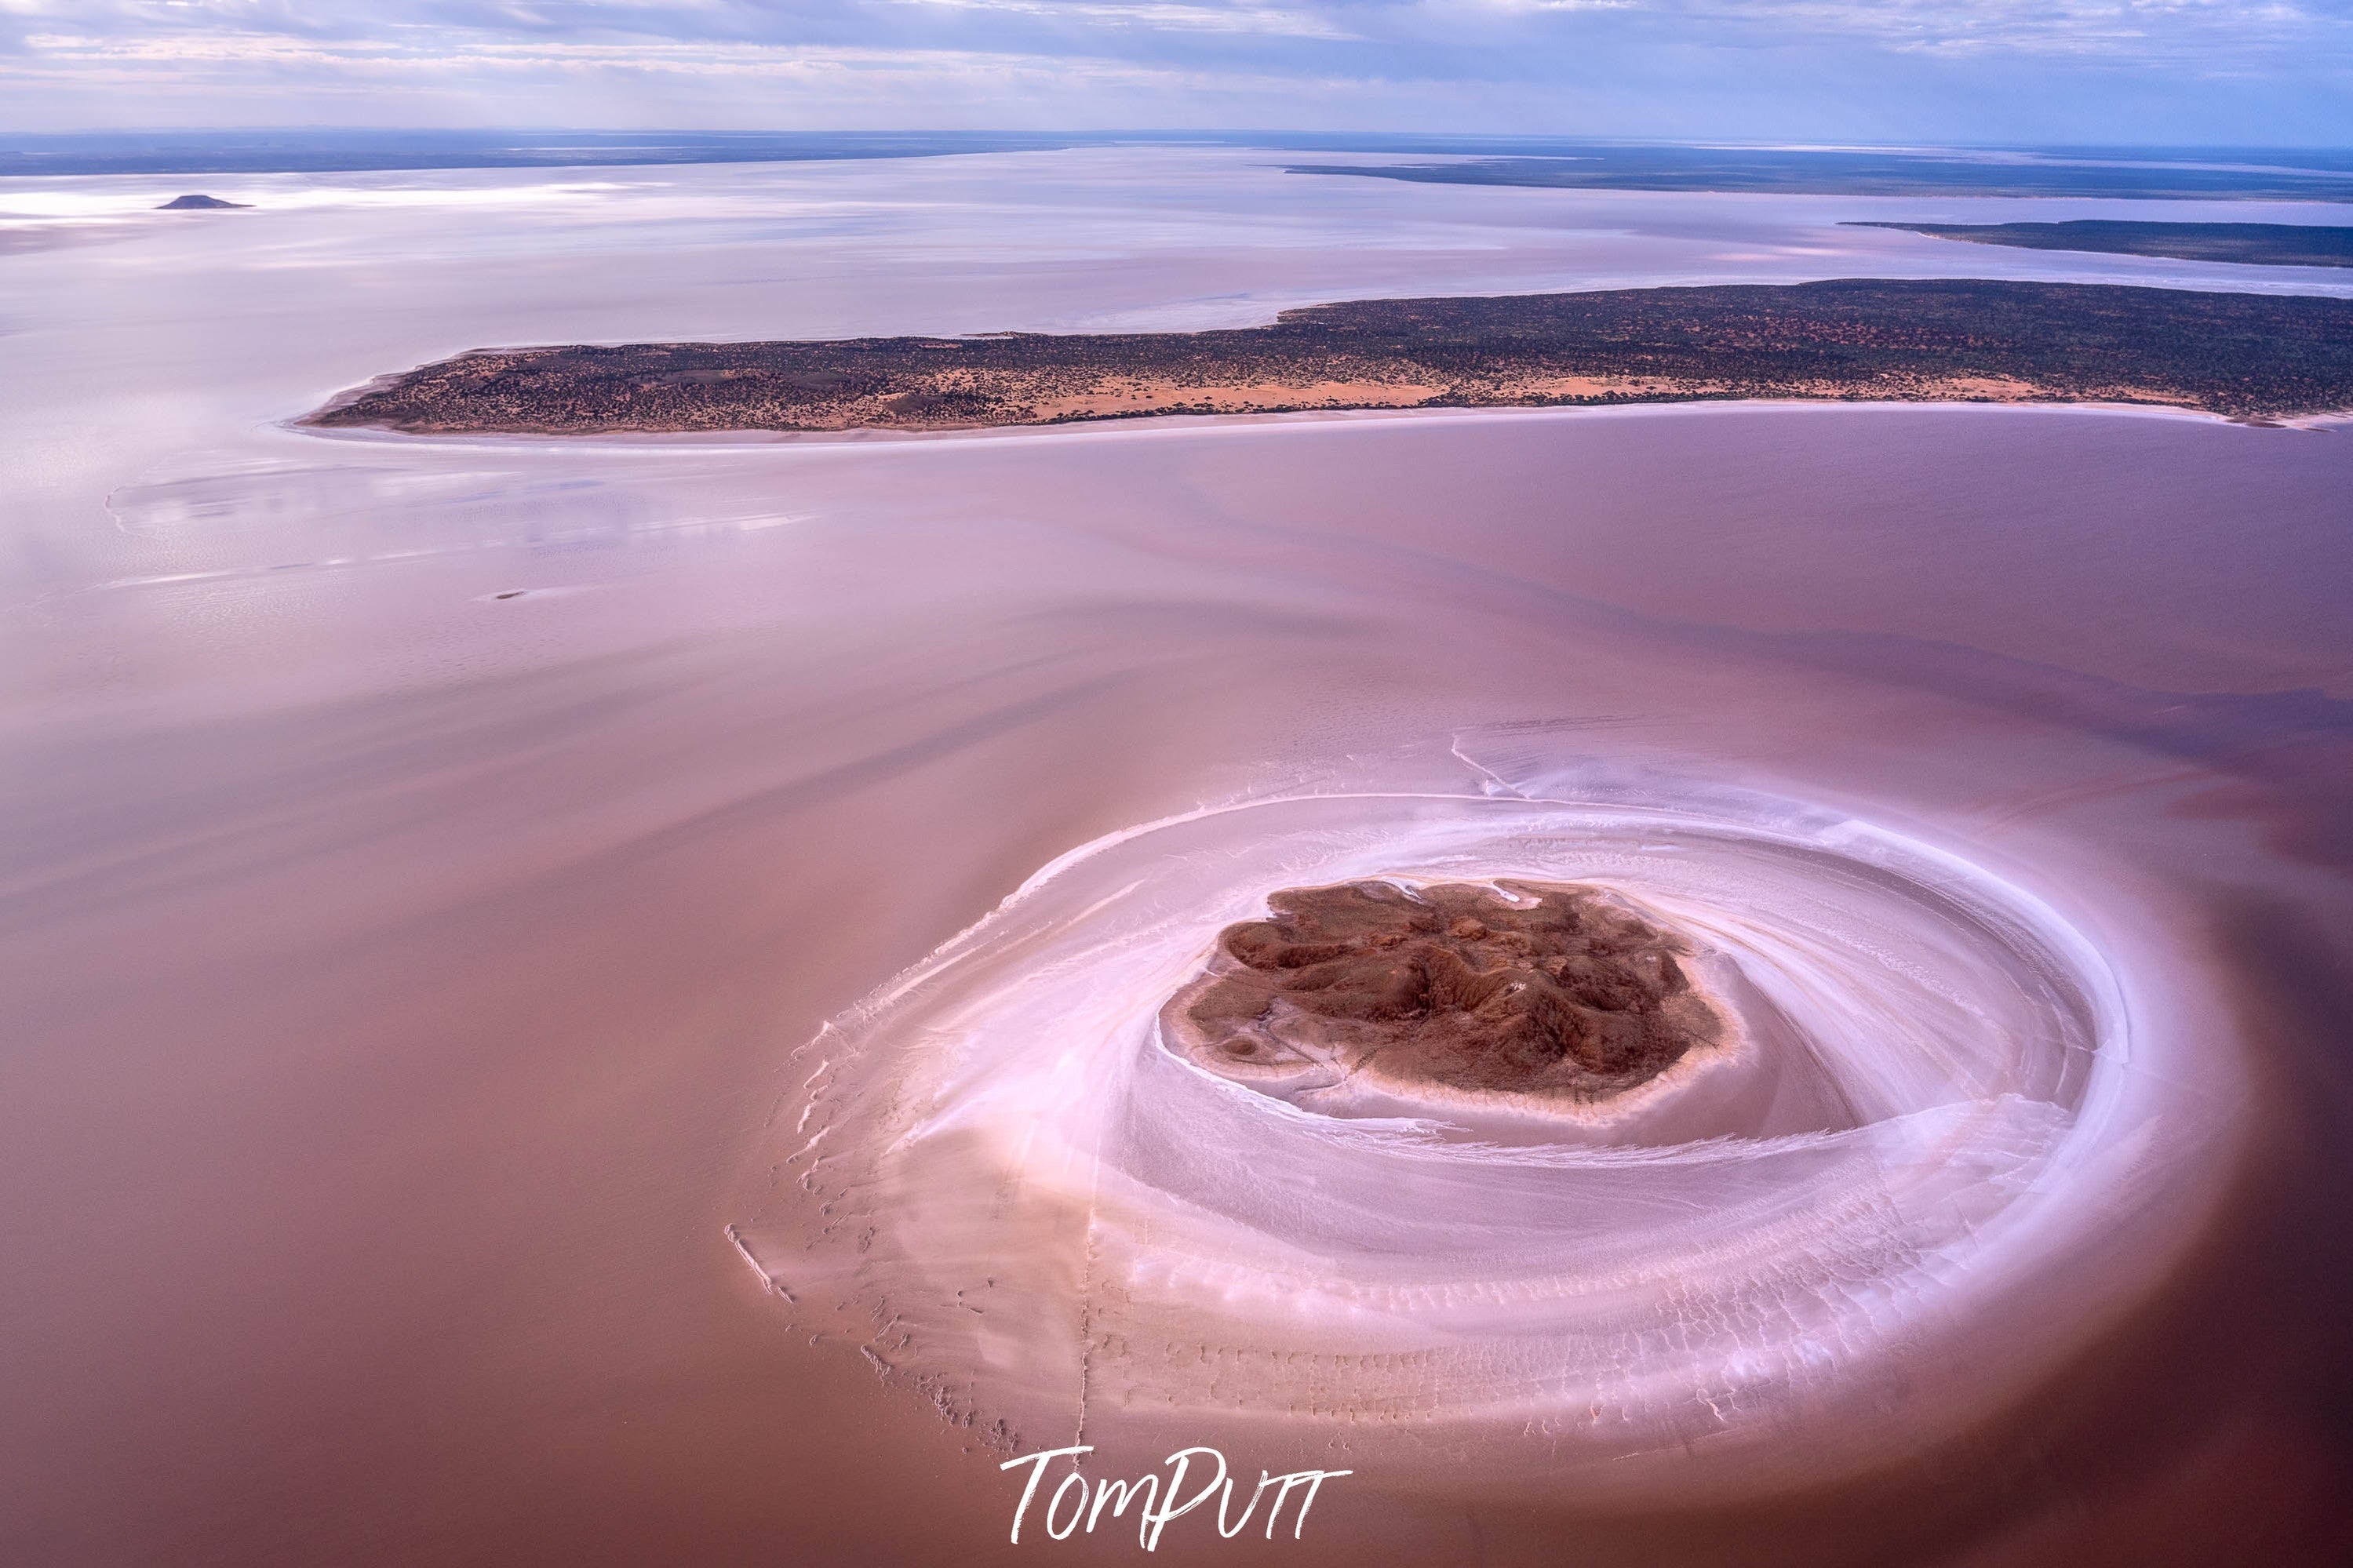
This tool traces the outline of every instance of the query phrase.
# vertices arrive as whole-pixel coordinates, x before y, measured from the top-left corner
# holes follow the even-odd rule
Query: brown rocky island
[[[1595,888],[1507,879],[1490,885],[1432,884],[1409,889],[1377,880],[1276,892],[1268,917],[1227,927],[1207,968],[1163,1008],[1163,1037],[1181,1054],[1219,1074],[1270,1088],[1298,1080],[1315,1087],[1358,1076],[1377,1089],[1408,1094],[1428,1089],[1590,1105],[1642,1086],[1693,1052],[1724,1043],[1727,1023],[1687,974],[1691,946]]]
[[[2353,410],[2353,300],[2063,283],[1858,279],[1782,286],[1667,288],[1509,297],[1366,300],[1288,310],[1266,326],[1207,331],[541,347],[474,352],[393,376],[329,405],[307,423],[430,434],[904,430],[1048,424],[1148,415],[1588,405],[1746,398],[2153,404],[2255,419]]]

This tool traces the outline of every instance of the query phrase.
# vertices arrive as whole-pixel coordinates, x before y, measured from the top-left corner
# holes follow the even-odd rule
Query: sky
[[[1157,128],[1446,132],[1771,141],[2353,146],[2353,0],[0,0],[0,131],[267,126],[1077,130]]]

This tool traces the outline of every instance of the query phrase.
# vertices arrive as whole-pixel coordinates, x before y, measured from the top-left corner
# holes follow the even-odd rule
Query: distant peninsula
[[[164,211],[216,210],[249,210],[250,204],[237,203],[201,194],[189,194],[178,196],[160,205],[156,210]]]
[[[1870,221],[1842,225],[1908,231],[1947,239],[2037,249],[2121,254],[2212,262],[2284,266],[2353,267],[2353,226],[2117,220],[2080,220],[2063,222],[2026,222],[1989,225],[1949,225]]]
[[[1990,196],[2353,202],[2353,162],[2341,153],[2271,153],[2231,160],[2155,153],[2144,156],[2076,155],[2052,153],[2002,155],[1955,151],[1591,143],[1531,154],[1458,157],[1444,162],[1320,163],[1287,164],[1286,173],[1434,184],[1600,191],[1812,194],[1899,196]]]
[[[1851,279],[1792,285],[1667,288],[1518,296],[1362,300],[1290,310],[1266,326],[1199,331],[551,346],[473,352],[379,380],[308,417],[316,427],[382,427],[418,434],[907,430],[1040,425],[1154,415],[1268,414],[1324,410],[1600,405],[1689,400],[1790,399],[2148,404],[2257,419],[2353,410],[2353,300],[2044,282]]]

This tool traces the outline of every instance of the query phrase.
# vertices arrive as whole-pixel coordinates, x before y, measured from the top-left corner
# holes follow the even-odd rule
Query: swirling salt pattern
[[[754,1260],[786,1291],[827,1290],[871,1323],[869,1356],[930,1392],[944,1410],[1030,1447],[1137,1426],[1203,1437],[1204,1424],[1285,1423],[1342,1432],[1352,1454],[1409,1442],[1421,1466],[1689,1452],[1697,1439],[1791,1433],[1811,1418],[1903,1399],[1977,1311],[2024,1289],[2127,1204],[2170,1081],[2134,1065],[2156,1047],[2134,1035],[2126,981],[2093,944],[2036,894],[1956,854],[1836,813],[1744,793],[1686,790],[1665,805],[1441,795],[1315,795],[1206,811],[1100,841],[1049,867],[995,914],[820,1035],[786,1166],[821,1204],[826,1227],[814,1244],[782,1226],[741,1233]],[[1741,1016],[1744,1038],[1592,1127],[1437,1105],[1293,1104],[1201,1070],[1160,1046],[1154,1015],[1229,922],[1257,915],[1274,889],[1371,878],[1566,879],[1616,889],[1696,939],[1709,980]],[[2102,1302],[2079,1291],[2036,1308],[2036,1338],[1979,1380],[1989,1388],[2063,1351]]]

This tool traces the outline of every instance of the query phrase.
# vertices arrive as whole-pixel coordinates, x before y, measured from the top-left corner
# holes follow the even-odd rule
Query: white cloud
[[[1345,39],[1359,37],[1328,18],[1306,11],[1243,5],[1164,3],[1160,0],[881,0],[886,4],[937,9],[1001,13],[1053,22],[1174,32],[1252,34],[1279,37]]]
[[[2347,41],[2347,17],[2339,11],[2268,0],[1775,0],[1763,9],[1784,26],[1875,41],[1897,49],[1983,54],[2004,53],[2105,56],[2132,60],[2179,59],[2193,54],[2238,56],[2319,42],[2342,48]],[[1739,13],[1736,7],[1709,6],[1707,12],[1722,19]]]
[[[2083,135],[2152,139],[2198,135],[2195,110],[2232,140],[2261,141],[2292,101],[2300,139],[2353,140],[2353,0],[0,0],[0,125],[249,122],[263,117],[299,123],[327,98],[344,122],[917,126],[1297,124],[1346,103],[1354,124],[1747,136]]]

